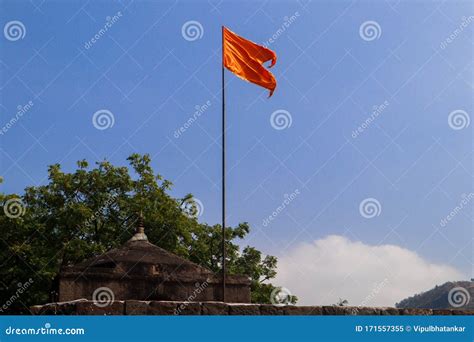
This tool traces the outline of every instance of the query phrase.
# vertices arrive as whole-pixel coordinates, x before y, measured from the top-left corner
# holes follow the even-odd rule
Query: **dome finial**
[[[135,235],[129,240],[132,241],[148,241],[148,239],[144,231],[145,230],[144,225],[143,214],[141,210],[137,221],[137,226]]]

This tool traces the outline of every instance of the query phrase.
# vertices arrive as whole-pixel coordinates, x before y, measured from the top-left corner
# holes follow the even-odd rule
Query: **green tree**
[[[23,195],[7,194],[0,193],[0,201],[4,210],[0,210],[0,302],[9,303],[8,310],[18,312],[30,306],[54,300],[57,289],[57,276],[62,266],[73,264],[121,245],[133,235],[138,212],[142,212],[150,242],[217,272],[220,271],[222,226],[199,223],[195,217],[196,205],[191,194],[177,200],[167,193],[173,184],[152,170],[150,156],[134,154],[128,158],[131,168],[114,166],[107,161],[98,162],[92,169],[85,160],[79,161],[77,170],[72,173],[62,171],[59,163],[48,168],[49,181],[46,185],[27,187]],[[269,282],[276,274],[277,259],[272,256],[263,256],[261,252],[249,246],[240,251],[236,241],[245,237],[251,229],[247,223],[242,223],[234,227],[226,227],[225,232],[227,243],[227,261],[229,273],[247,274],[251,279],[252,302],[269,303],[274,286]],[[24,284],[31,278],[32,283],[24,296],[18,295],[19,283]],[[12,215],[9,209],[13,203],[18,211]]]

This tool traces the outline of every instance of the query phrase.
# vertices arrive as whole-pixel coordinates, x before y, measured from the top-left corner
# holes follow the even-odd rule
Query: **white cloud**
[[[322,305],[335,304],[339,298],[347,299],[350,305],[383,306],[393,306],[402,299],[430,289],[436,285],[449,281],[465,279],[465,275],[454,268],[446,265],[430,263],[422,258],[413,251],[393,245],[385,245],[373,246],[358,242],[351,241],[343,236],[332,235],[325,238],[317,240],[311,244],[305,243],[298,246],[285,255],[278,257],[278,274],[276,279],[273,283],[288,289],[299,298],[298,305]]]

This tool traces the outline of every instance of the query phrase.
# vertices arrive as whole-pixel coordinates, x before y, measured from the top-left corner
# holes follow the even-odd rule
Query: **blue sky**
[[[268,47],[276,51],[279,60],[272,70],[278,83],[274,96],[268,100],[266,89],[244,82],[226,71],[228,191],[229,224],[248,221],[254,229],[246,242],[279,257],[301,244],[336,235],[369,245],[391,244],[415,252],[425,260],[454,267],[468,279],[472,271],[473,182],[473,125],[469,121],[473,111],[473,5],[468,1],[418,2],[358,1],[228,1],[5,1],[0,1],[0,22],[3,28],[13,20],[23,23],[25,36],[18,38],[2,35],[0,49],[0,125],[4,127],[16,115],[18,105],[34,104],[0,138],[0,172],[4,179],[1,191],[21,193],[24,186],[44,184],[48,165],[60,162],[65,170],[73,170],[76,161],[85,158],[91,161],[106,159],[122,166],[132,152],[151,153],[155,170],[174,183],[172,194],[180,198],[191,191],[203,204],[202,222],[220,222],[220,64],[221,24],[261,45],[274,37]],[[105,108],[114,118],[113,126],[98,130],[93,123],[93,114]],[[291,126],[276,130],[271,123],[272,112],[284,110],[291,119]],[[211,103],[177,139],[173,134],[194,115],[195,107]],[[376,216],[361,215],[360,205],[365,199],[376,199]],[[190,21],[198,22],[198,37],[183,36],[181,27]],[[84,47],[115,14],[116,18],[105,34],[88,48]],[[469,200],[445,225],[440,224],[465,198]],[[283,210],[277,209],[296,191]],[[366,120],[370,120],[358,134],[353,134]],[[264,225],[264,219],[273,214],[271,223]]]

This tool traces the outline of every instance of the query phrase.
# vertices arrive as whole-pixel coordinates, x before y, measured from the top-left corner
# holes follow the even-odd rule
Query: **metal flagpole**
[[[225,208],[226,210],[225,201],[225,128],[226,124],[225,117],[225,93],[224,70],[224,26],[222,26],[222,301],[225,302],[226,300],[226,259],[225,236]]]

